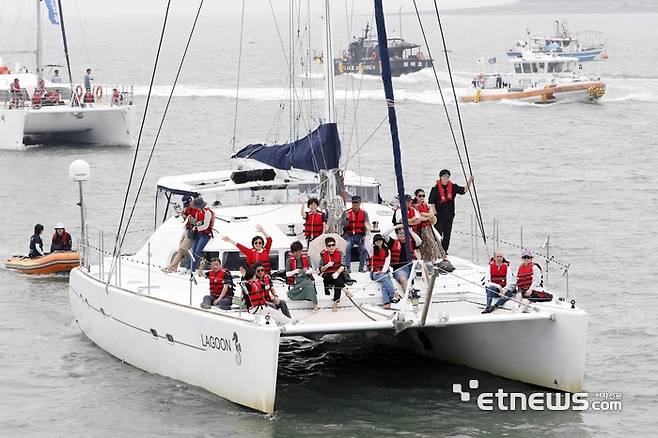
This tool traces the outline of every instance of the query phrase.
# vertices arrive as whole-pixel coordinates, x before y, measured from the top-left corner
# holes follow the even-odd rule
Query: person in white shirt
[[[486,272],[485,277],[485,285],[487,296],[486,306],[482,313],[485,314],[490,313],[502,306],[513,296],[516,290],[515,281],[512,270],[509,263],[505,258],[502,252],[498,250],[494,252],[494,257],[490,260],[489,267]],[[500,297],[495,304],[491,306],[492,301],[495,296]]]

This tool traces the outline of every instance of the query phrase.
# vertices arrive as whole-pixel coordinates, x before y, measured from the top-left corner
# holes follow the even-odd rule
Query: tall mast
[[[36,54],[36,72],[39,81],[42,77],[42,63],[41,56],[42,48],[41,25],[41,0],[36,0],[36,22],[37,30],[36,34],[37,36],[35,56]]]
[[[324,15],[324,26],[323,30],[324,42],[323,53],[325,72],[324,90],[325,94],[324,104],[325,108],[325,118],[324,123],[335,123],[336,120],[334,95],[335,91],[334,86],[334,65],[332,49],[331,17],[330,10],[330,0],[325,0]]]
[[[388,51],[387,39],[382,0],[375,0],[375,13],[378,42],[379,55],[381,66],[381,72],[388,111],[388,117],[390,130],[391,134],[398,196],[405,237],[405,241],[409,242],[411,238],[409,230],[409,224],[406,209],[404,184],[401,159],[400,144],[399,139],[393,87],[390,68],[390,61]],[[402,245],[403,253],[408,256],[408,245]]]

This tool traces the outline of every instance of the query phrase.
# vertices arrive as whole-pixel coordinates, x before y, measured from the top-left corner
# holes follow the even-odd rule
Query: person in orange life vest
[[[271,273],[270,259],[270,255],[269,255],[272,244],[272,239],[268,233],[264,229],[261,225],[257,225],[256,230],[265,236],[265,240],[259,235],[254,236],[252,239],[252,248],[249,248],[241,244],[236,242],[228,236],[223,236],[223,240],[233,244],[245,255],[247,266],[253,268],[254,263],[259,263],[263,264],[266,273]]]
[[[295,241],[290,246],[290,251],[285,265],[287,281],[290,286],[290,288],[287,294],[290,300],[306,300],[311,301],[314,305],[314,309],[318,309],[317,293],[313,276],[313,270],[310,259],[303,251],[303,244],[299,241]]]
[[[286,317],[291,318],[291,316],[286,301],[279,298],[274,289],[271,277],[265,271],[264,267],[261,263],[257,263],[254,265],[255,277],[260,283],[262,288],[265,293],[265,298],[268,306],[281,311]]]
[[[254,308],[257,310],[262,307],[267,306],[266,295],[265,291],[263,290],[261,282],[256,277],[254,270],[250,267],[241,266],[240,269],[242,276],[241,284],[243,288],[243,300],[249,310]]]
[[[63,223],[59,223],[55,225],[55,232],[52,237],[51,244],[51,252],[60,251],[71,251],[72,247],[72,240],[71,236],[65,229]]]
[[[42,103],[42,91],[35,89],[34,93],[32,97],[32,106],[35,107],[40,107]]]
[[[192,272],[198,269],[201,259],[202,252],[209,240],[213,237],[214,213],[208,208],[206,203],[200,195],[193,200],[193,207],[197,210],[195,214],[196,223],[192,228],[195,233],[191,249],[193,256],[189,262],[188,269]]]
[[[342,290],[345,285],[345,267],[342,263],[343,257],[342,253],[336,247],[336,240],[332,237],[325,238],[325,250],[321,252],[320,270],[323,280],[325,291],[325,295],[330,295],[332,287],[334,291],[333,298],[332,311],[335,312],[338,310],[338,306],[341,296]]]
[[[432,213],[432,209],[426,202],[426,195],[424,190],[419,188],[415,190],[412,204],[416,209],[420,216],[420,222],[414,227],[414,231],[419,235],[422,240],[422,244],[419,248],[422,260],[426,262],[436,262],[437,260],[446,258],[446,254],[441,245],[440,240],[436,235],[432,225],[436,223],[436,216]]]
[[[348,272],[350,269],[352,248],[357,244],[360,256],[359,261],[359,272],[366,272],[366,265],[368,257],[368,253],[365,244],[365,236],[370,228],[370,224],[367,212],[360,208],[361,204],[361,197],[356,195],[351,197],[352,207],[346,211],[342,218],[342,224],[344,232],[343,236],[347,242],[347,246],[345,250],[344,259],[344,265]]]
[[[190,195],[186,195],[182,197],[183,208],[182,212],[178,206],[178,216],[182,216],[184,224],[184,230],[180,238],[178,250],[174,258],[168,266],[161,269],[166,273],[176,271],[179,264],[184,257],[192,247],[195,235],[193,228],[196,224],[196,217],[198,210],[193,205],[193,197]]]
[[[485,314],[490,313],[502,306],[516,293],[515,282],[512,270],[508,262],[504,257],[503,252],[498,250],[494,252],[494,257],[490,260],[489,267],[486,272],[485,277],[485,284],[487,296],[486,301],[486,307],[481,313]],[[492,307],[491,304],[494,297],[500,297]]]
[[[373,249],[372,254],[369,260],[370,274],[370,279],[380,283],[384,303],[383,307],[390,310],[390,303],[395,301],[395,287],[389,274],[390,270],[391,253],[386,245],[382,234],[376,234],[373,238]]]
[[[325,213],[319,210],[319,202],[317,198],[309,198],[305,205],[310,209],[306,212],[304,202],[301,206],[301,215],[304,220],[304,234],[308,245],[310,241],[324,233],[326,220],[326,216]]]
[[[203,276],[209,280],[209,295],[204,296],[201,307],[205,309],[210,309],[213,305],[223,310],[230,310],[232,305],[234,293],[234,286],[232,276],[229,270],[222,268],[220,260],[216,257],[212,257],[210,263],[211,269],[204,272]],[[200,272],[205,264],[205,260],[200,263]]]
[[[112,92],[112,96],[111,103],[113,106],[121,104],[123,100],[123,96],[122,95],[117,88],[113,88]]]
[[[465,187],[455,184],[450,181],[450,170],[444,169],[439,172],[439,180],[437,180],[435,186],[430,190],[429,203],[432,209],[432,213],[436,215],[437,219],[435,227],[441,236],[441,240],[442,246],[447,255],[449,247],[452,227],[455,214],[455,204],[454,200],[456,195],[463,195],[468,192],[474,180],[474,176],[470,176]]]
[[[391,266],[393,269],[393,276],[403,289],[406,290],[408,280],[411,274],[411,262],[418,258],[419,254],[417,250],[422,243],[422,239],[410,228],[409,231],[413,241],[407,244],[406,258],[402,245],[405,244],[406,238],[402,224],[397,224],[393,230],[389,230],[383,234],[388,237],[387,245],[390,249],[391,253]]]
[[[90,90],[86,90],[83,97],[83,101],[85,104],[89,104],[94,103],[94,96],[92,91]]]
[[[517,298],[520,302],[523,299],[525,305],[521,306],[524,312],[528,311],[527,302],[531,302],[552,301],[552,295],[544,291],[542,285],[542,273],[540,268],[537,264],[533,262],[533,251],[527,247],[522,250],[522,263],[519,267],[516,277]]]
[[[17,106],[22,106],[22,93],[20,83],[18,78],[15,78],[13,82],[10,85],[10,91],[12,98],[10,103],[10,107]]]
[[[415,209],[412,203],[413,199],[411,195],[405,193],[405,204],[409,226],[414,227],[414,231],[416,231],[417,227],[421,222],[422,219],[419,212]],[[402,224],[402,208],[398,208],[394,211],[393,220],[393,225]]]

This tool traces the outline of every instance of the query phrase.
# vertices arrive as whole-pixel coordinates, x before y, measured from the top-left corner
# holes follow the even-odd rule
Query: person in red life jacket
[[[446,255],[440,242],[440,240],[436,235],[432,225],[436,224],[436,217],[432,212],[431,207],[425,202],[426,196],[425,191],[419,188],[415,190],[412,204],[418,212],[420,216],[420,220],[418,224],[412,228],[420,237],[422,242],[419,248],[422,260],[426,262],[435,262],[440,259],[445,259]]]
[[[413,199],[410,194],[405,194],[405,209],[406,209],[409,226],[414,227],[414,231],[418,227],[422,220],[420,214],[414,207],[412,203]],[[392,221],[393,225],[402,224],[402,208],[397,208],[394,212]]]
[[[193,200],[193,206],[196,210],[195,215],[196,224],[191,228],[195,233],[191,249],[193,256],[190,260],[188,267],[191,272],[193,272],[198,269],[201,260],[201,256],[204,249],[209,240],[213,237],[213,231],[215,216],[213,211],[207,207],[207,204],[200,195]]]
[[[516,278],[517,300],[525,303],[521,306],[524,313],[528,311],[528,302],[552,301],[552,295],[544,291],[542,283],[543,282],[541,269],[538,264],[533,262],[533,251],[527,247],[522,250],[522,263],[519,267],[517,273]]]
[[[271,277],[265,271],[264,267],[261,263],[257,263],[254,265],[255,279],[259,281],[265,294],[265,299],[268,306],[281,311],[286,317],[291,318],[291,316],[286,301],[279,298],[273,286]]]
[[[243,267],[239,267],[242,274],[243,299],[248,309],[254,309],[258,310],[263,307],[267,306],[266,293],[263,288],[261,282],[256,278],[254,270],[250,267],[245,268]]]
[[[463,195],[468,192],[474,180],[474,176],[470,176],[465,187],[460,186],[450,181],[450,170],[444,169],[439,172],[439,178],[436,182],[435,186],[431,189],[429,199],[429,205],[433,208],[432,213],[436,215],[437,219],[435,227],[441,236],[442,246],[447,255],[449,247],[452,227],[455,214],[455,204],[454,200],[456,195]]]
[[[345,285],[345,267],[342,263],[343,255],[336,247],[336,240],[332,237],[325,238],[325,245],[326,249],[320,253],[321,261],[320,271],[323,278],[324,287],[325,291],[325,295],[330,295],[332,288],[334,292],[333,297],[332,311],[335,312],[338,310],[338,306],[341,296],[342,290]]]
[[[481,313],[485,314],[490,313],[502,306],[516,293],[515,283],[513,273],[508,261],[504,257],[502,251],[495,251],[494,256],[490,261],[489,268],[486,272],[485,277],[485,286],[487,295],[485,308]],[[500,297],[492,307],[491,304],[494,297]]]
[[[216,257],[212,257],[210,263],[211,270],[203,272],[203,276],[209,280],[209,295],[204,296],[203,301],[200,306],[205,309],[210,309],[213,305],[223,310],[231,310],[234,293],[234,287],[232,275],[229,270],[222,267],[220,260]],[[200,271],[205,265],[205,260],[200,263]]]
[[[183,208],[182,212],[178,206],[178,217],[182,217],[184,224],[184,229],[179,242],[179,248],[174,258],[168,266],[162,269],[166,273],[176,271],[179,264],[186,254],[191,250],[195,235],[193,228],[196,224],[196,217],[198,210],[193,205],[193,197],[190,195],[186,195],[182,197]]]
[[[390,309],[391,302],[398,302],[395,298],[395,287],[390,276],[390,269],[391,253],[385,243],[382,234],[376,234],[373,238],[373,249],[372,254],[369,260],[370,276],[371,280],[375,281],[380,283],[383,299],[385,309]]]
[[[395,226],[394,230],[389,230],[383,234],[388,237],[387,245],[391,252],[391,260],[390,264],[393,269],[393,277],[405,291],[407,287],[407,282],[411,274],[412,265],[412,261],[417,259],[419,255],[417,250],[422,242],[421,238],[411,229],[408,229],[412,238],[411,242],[406,243],[407,247],[406,256],[403,247],[406,241],[403,226],[400,224]]]
[[[55,225],[55,231],[52,237],[51,244],[51,252],[60,251],[71,251],[72,247],[72,240],[71,236],[65,229],[63,223],[59,223]]]
[[[83,97],[83,101],[85,104],[89,104],[94,103],[94,96],[91,90],[86,90]]]
[[[40,107],[42,103],[42,91],[35,89],[35,90],[32,96],[32,106],[35,107]]]
[[[20,83],[18,78],[15,78],[13,82],[10,85],[10,93],[12,97],[10,104],[10,108],[15,107],[22,106],[23,98]]]
[[[111,102],[112,106],[117,106],[122,104],[123,102],[123,96],[119,91],[117,88],[113,88]]]
[[[253,268],[254,263],[261,263],[265,268],[266,273],[271,273],[270,258],[270,252],[272,245],[272,238],[265,231],[261,225],[257,225],[256,230],[265,236],[265,240],[259,235],[254,236],[252,239],[252,248],[249,248],[241,244],[236,242],[228,236],[224,236],[223,240],[233,244],[245,255],[247,266]]]
[[[326,215],[318,209],[319,205],[319,202],[317,198],[311,198],[305,203],[309,210],[306,212],[304,202],[301,206],[301,215],[304,220],[304,234],[306,238],[307,244],[312,240],[324,233],[326,220]]]
[[[312,302],[316,311],[318,307],[317,293],[313,275],[313,271],[309,257],[303,251],[303,243],[296,241],[290,245],[290,250],[286,264],[286,272],[287,282],[290,288],[287,294],[289,299],[295,301],[307,300]]]
[[[370,223],[367,212],[361,208],[361,197],[356,195],[351,198],[352,207],[345,212],[342,219],[342,224],[344,232],[343,236],[347,242],[347,246],[345,250],[344,261],[344,265],[349,274],[351,262],[352,249],[355,245],[358,246],[360,256],[359,259],[359,272],[366,272],[366,265],[368,257],[368,253],[365,244],[365,235],[370,229]]]

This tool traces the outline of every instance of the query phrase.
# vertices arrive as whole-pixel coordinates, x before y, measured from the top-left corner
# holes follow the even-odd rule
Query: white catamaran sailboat
[[[204,196],[216,215],[216,232],[205,248],[206,254],[217,256],[234,275],[244,260],[237,249],[219,237],[224,234],[246,242],[255,234],[256,225],[262,225],[274,242],[269,255],[273,272],[284,267],[291,242],[303,239],[299,205],[300,194],[320,197],[328,213],[328,228],[332,228],[343,209],[345,196],[359,195],[373,225],[390,223],[393,211],[381,201],[377,180],[337,171],[340,148],[333,107],[331,63],[325,63],[326,96],[324,124],[299,141],[277,146],[249,145],[234,155],[240,169],[160,178],[158,183],[155,220],[157,228],[137,254],[114,256],[105,250],[102,237],[97,245],[91,245],[88,232],[83,236],[82,267],[71,272],[69,301],[81,331],[101,348],[135,367],[196,385],[236,403],[267,413],[273,413],[275,404],[279,343],[285,337],[317,338],[329,334],[369,335],[442,361],[461,364],[508,378],[563,391],[579,391],[583,385],[587,319],[585,311],[561,300],[532,304],[528,313],[513,312],[513,305],[493,314],[481,314],[485,295],[481,283],[485,268],[451,255],[454,271],[448,274],[414,261],[412,278],[398,303],[385,309],[379,284],[371,281],[368,274],[352,271],[353,282],[336,312],[331,311],[331,299],[323,294],[322,279],[315,277],[319,309],[310,301],[290,301],[285,282],[275,285],[279,296],[287,299],[292,318],[266,306],[250,313],[241,304],[239,287],[231,310],[205,309],[199,306],[209,287],[208,280],[162,272],[160,268],[168,265],[177,250],[183,222],[174,213],[184,195]],[[378,37],[386,41],[381,1],[376,1]],[[74,180],[85,180],[87,171],[77,163],[70,168]],[[327,19],[324,54],[331,60],[331,28]],[[383,66],[383,77],[388,76],[387,98],[392,103],[389,65]],[[327,0],[324,17],[330,17]]]
[[[12,52],[9,54],[32,53],[36,56],[36,73],[28,73],[16,63],[12,68],[0,65],[0,149],[21,150],[27,145],[40,144],[70,144],[133,145],[134,108],[132,87],[118,85],[93,85],[86,91],[82,85],[74,85],[72,81],[65,36],[62,11],[56,12],[53,1],[44,2],[49,8],[51,22],[61,25],[69,76],[68,83],[54,82],[45,79],[42,58],[41,0],[36,0],[36,50]]]

